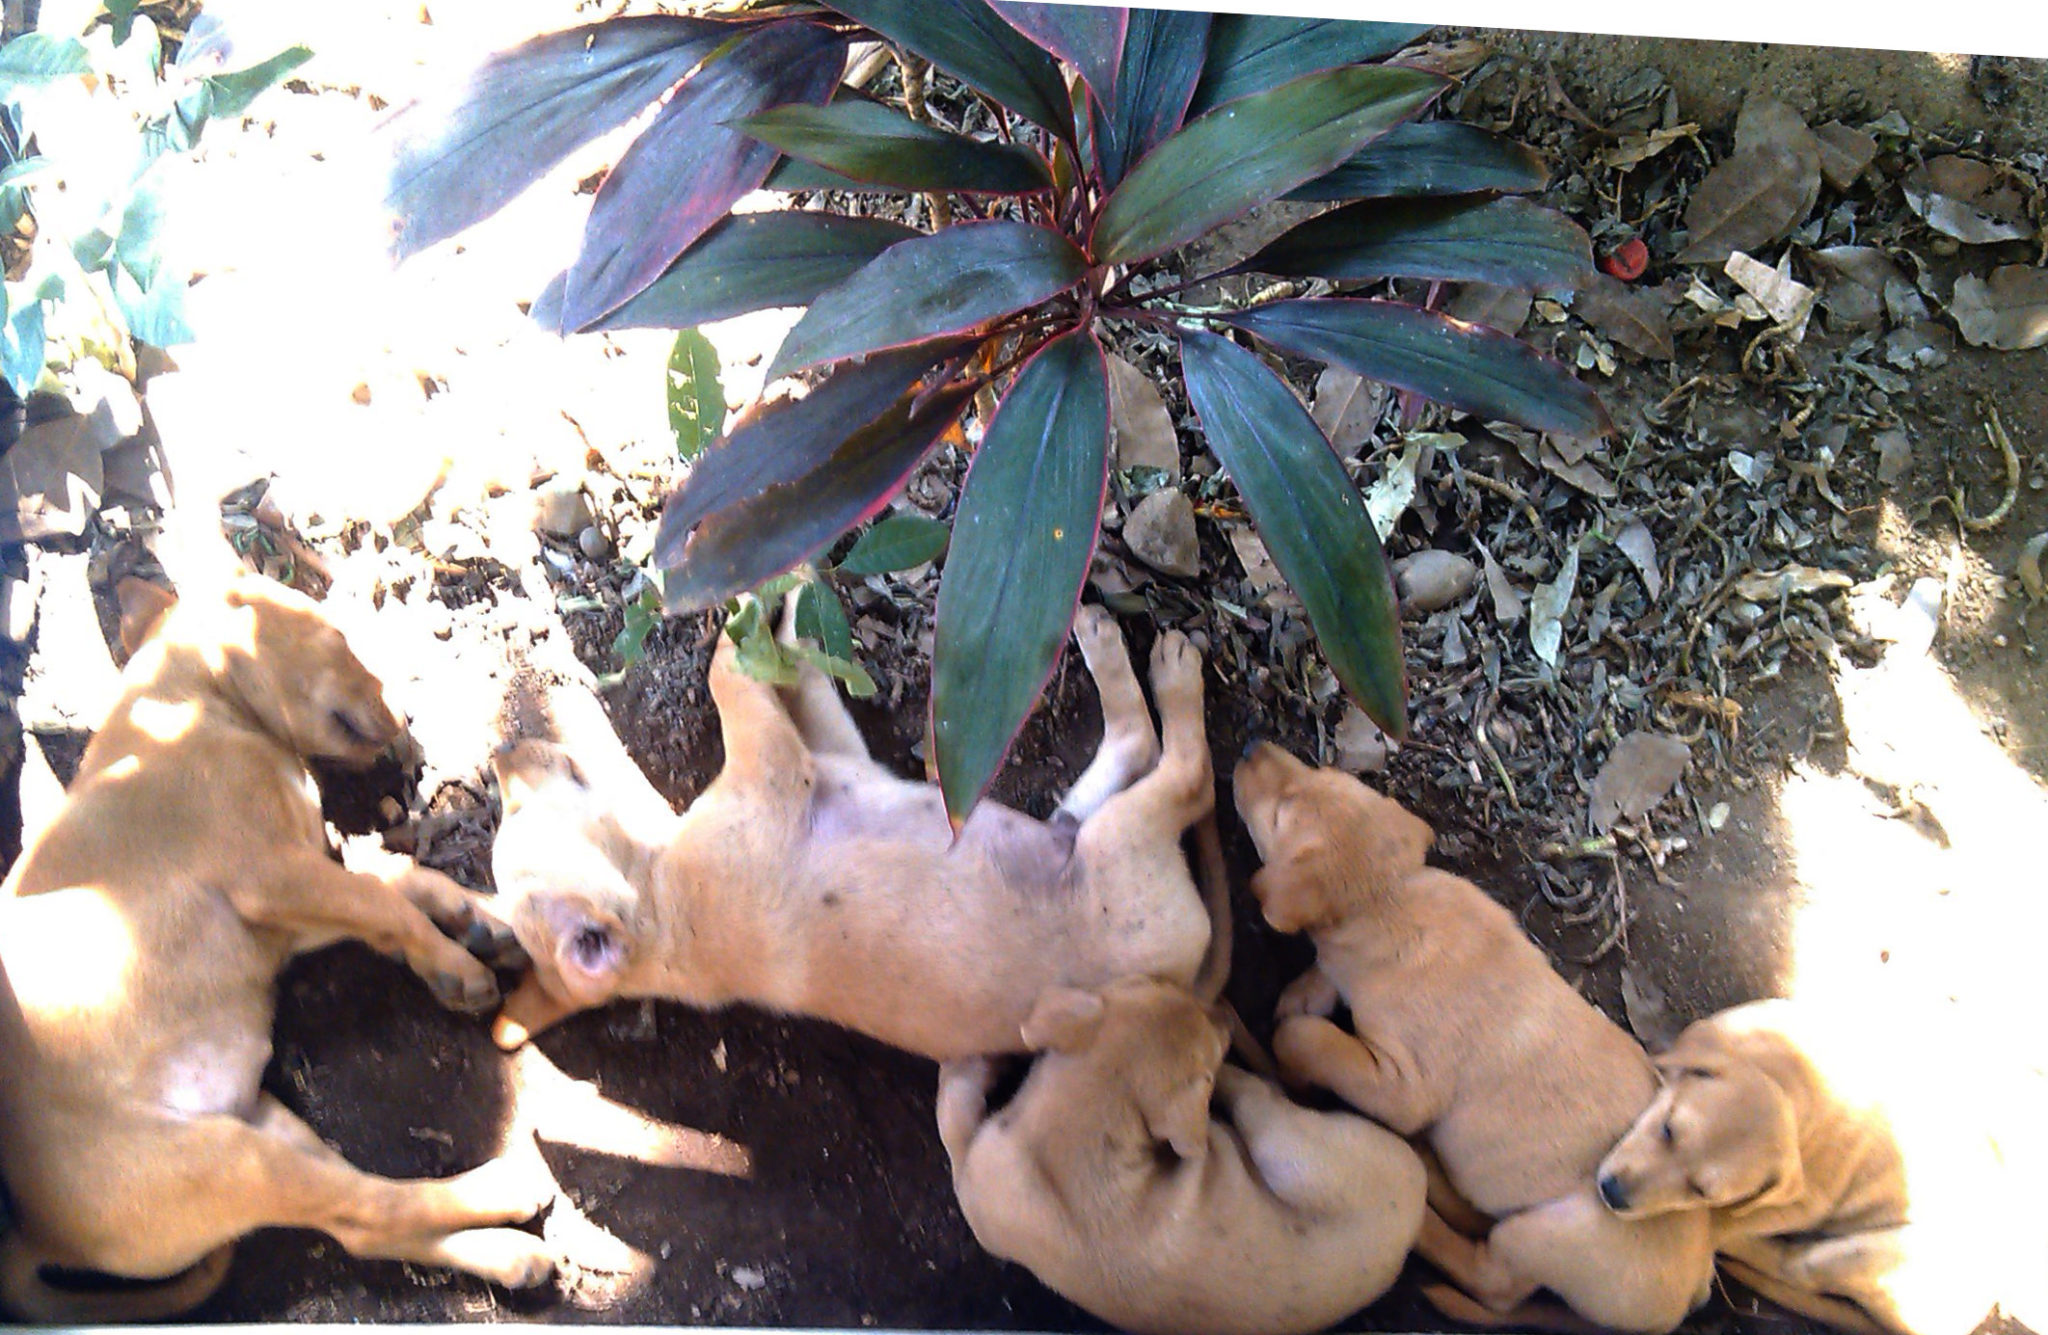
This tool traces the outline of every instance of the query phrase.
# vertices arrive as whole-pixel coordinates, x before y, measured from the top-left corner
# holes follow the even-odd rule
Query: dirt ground
[[[1597,344],[1588,372],[1622,431],[1572,473],[1471,422],[1425,422],[1466,433],[1457,464],[1428,465],[1389,550],[1489,546],[1523,594],[1555,576],[1565,541],[1638,517],[1656,540],[1663,595],[1642,588],[1618,549],[1590,541],[1555,669],[1485,590],[1409,623],[1414,736],[1371,778],[1438,826],[1437,856],[1516,910],[1568,980],[1649,1043],[1726,1004],[1790,991],[1887,990],[2001,1029],[2039,1071],[2041,880],[2015,853],[2014,823],[2048,814],[2048,636],[2015,575],[2027,540],[2048,530],[2048,349],[2001,353],[1928,333],[1938,355],[1887,363],[1851,330],[1818,316],[1784,376],[1745,375],[1745,331],[1692,323],[1674,292],[1675,357],[1644,358],[1538,312],[1524,335],[1567,356]],[[283,977],[270,1089],[359,1166],[398,1176],[441,1174],[482,1162],[509,1136],[537,1135],[563,1193],[539,1226],[566,1257],[559,1287],[517,1296],[450,1273],[355,1260],[316,1235],[272,1232],[249,1238],[201,1321],[444,1321],[1097,1329],[1099,1324],[978,1248],[956,1209],[932,1122],[933,1066],[825,1024],[636,1001],[574,1018],[510,1060],[396,964],[347,945],[300,960]],[[654,784],[679,805],[702,791],[722,759],[703,679],[716,628],[701,617],[664,622],[629,667],[615,652],[636,551],[676,473],[660,428],[661,339],[532,343],[502,281],[508,265],[560,263],[575,233],[567,189],[517,235],[477,233],[469,260],[430,270],[427,329],[337,323],[372,350],[309,379],[317,349],[262,349],[256,336],[184,359],[155,416],[175,466],[182,432],[219,448],[200,487],[273,479],[230,500],[227,532],[261,567],[322,586],[413,722],[423,767],[330,785],[336,825],[385,837],[470,884],[487,888],[495,810],[485,760],[498,740],[542,727],[533,703],[545,685],[597,681],[614,725]],[[1323,760],[1335,756],[1344,703],[1321,690],[1299,618],[1255,590],[1223,525],[1203,521],[1203,580],[1149,575],[1112,538],[1106,592],[1144,606],[1123,623],[1141,653],[1159,623],[1186,627],[1208,647],[1211,733],[1238,918],[1231,999],[1258,1032],[1310,950],[1265,928],[1244,888],[1256,859],[1230,808],[1229,766],[1254,734]],[[19,801],[30,829],[48,810],[112,674],[85,599],[133,560],[132,521],[112,516],[75,544],[34,554],[42,621],[26,649],[0,645],[0,669],[29,679],[19,705],[31,739]],[[1703,162],[1612,181],[1580,166],[1604,143],[1573,118],[1620,126],[1629,98],[1543,59],[1545,38],[1509,34],[1465,112],[1528,136],[1560,169],[1550,198],[1589,226],[1626,215],[1660,248],[1655,195],[1697,184]],[[904,773],[921,772],[932,572],[846,589],[877,699],[854,707],[873,749]],[[1041,814],[1091,754],[1100,722],[1084,673],[1064,663],[994,795]],[[382,66],[336,67],[282,96],[234,157],[247,172],[356,132]],[[1588,793],[1621,736],[1636,729],[1684,739],[1692,765],[1671,794],[1603,840],[1588,822]],[[1947,291],[1970,254],[1932,243],[1888,182],[1824,196],[1928,264],[1924,285]],[[1977,151],[2041,168],[2038,118],[2002,117],[1980,97],[1951,127]],[[1926,576],[1943,590],[1931,659],[1886,646],[1882,609]],[[1685,1326],[1712,1335],[1802,1326],[1731,1286]],[[1836,78],[1797,95],[1808,123],[1887,111],[1885,91]],[[1352,1329],[1437,1330],[1414,1266]],[[535,511],[579,487],[603,555],[534,528]],[[1738,576],[1797,565],[1841,578],[1774,598],[1735,595]],[[266,311],[255,263],[213,281],[225,323]],[[328,395],[292,418],[286,448],[257,401],[267,381]],[[1893,168],[1954,145],[1927,94]],[[1674,77],[1668,86],[1721,150],[1734,112]],[[915,481],[910,503],[946,514],[961,461],[941,458]],[[1881,481],[1876,438],[1897,429],[1910,447],[1900,471]],[[1388,466],[1399,443],[1385,430],[1360,454],[1362,483]],[[1728,68],[1768,82],[1769,52],[1729,47]],[[1994,406],[2016,453],[2012,477],[1982,426]],[[1755,483],[1729,481],[1734,452],[1767,457]],[[476,17],[474,33],[507,41],[524,18]],[[2037,109],[2048,71],[2007,70]],[[727,331],[728,393],[751,393]],[[356,271],[340,264],[305,292],[336,292]]]

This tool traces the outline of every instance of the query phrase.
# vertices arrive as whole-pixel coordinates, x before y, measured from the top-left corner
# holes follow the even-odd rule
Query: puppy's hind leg
[[[1086,822],[1111,798],[1151,770],[1161,754],[1160,742],[1131,663],[1125,641],[1113,615],[1106,608],[1089,604],[1079,609],[1072,632],[1099,694],[1104,722],[1104,735],[1096,755],[1059,805],[1059,811],[1078,823]]]

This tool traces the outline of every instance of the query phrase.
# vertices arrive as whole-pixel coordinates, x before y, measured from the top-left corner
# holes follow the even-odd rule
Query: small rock
[[[612,553],[612,544],[602,531],[594,525],[582,529],[577,538],[578,547],[590,561],[601,563],[608,560]]]
[[[1176,489],[1166,488],[1148,495],[1133,509],[1124,526],[1124,540],[1136,558],[1161,573],[1190,579],[1200,572],[1199,550],[1192,504],[1185,494]]]
[[[744,1291],[753,1292],[764,1288],[766,1284],[766,1275],[760,1270],[752,1267],[736,1266],[729,1273],[734,1284]]]
[[[1393,563],[1393,577],[1403,610],[1424,613],[1439,611],[1464,598],[1476,586],[1480,568],[1464,556],[1438,549],[1426,549],[1401,558]]]
[[[543,533],[562,540],[574,539],[582,530],[591,525],[593,517],[579,479],[556,479],[535,492],[535,525]]]

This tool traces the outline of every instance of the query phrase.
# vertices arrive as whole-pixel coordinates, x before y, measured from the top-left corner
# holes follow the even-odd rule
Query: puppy
[[[1179,845],[1182,831],[1213,808],[1212,774],[1203,725],[1200,658],[1179,633],[1160,635],[1151,672],[1164,727],[1163,751],[1113,617],[1099,608],[1082,608],[1074,634],[1102,698],[1106,738],[1054,817],[1043,822],[983,801],[954,836],[936,785],[899,780],[872,759],[830,681],[810,667],[787,693],[740,672],[731,640],[722,636],[708,676],[724,739],[725,768],[684,815],[672,816],[601,722],[580,761],[553,743],[521,742],[501,751],[496,765],[506,814],[492,852],[502,911],[535,964],[507,1002],[495,1033],[508,1048],[571,1013],[619,997],[665,997],[707,1007],[738,1001],[829,1020],[936,1060],[1018,1049],[1020,1028],[1044,989],[1143,975],[1191,983],[1210,939],[1210,922]]]
[[[1689,1215],[1625,1221],[1604,1207],[1594,1189],[1595,1168],[1656,1093],[1656,1076],[1640,1048],[1561,980],[1507,912],[1466,880],[1423,866],[1434,835],[1426,823],[1342,772],[1314,769],[1268,743],[1249,751],[1235,773],[1236,803],[1266,864],[1251,882],[1269,924],[1284,932],[1309,931],[1317,946],[1318,965],[1283,994],[1274,1055],[1289,1079],[1323,1087],[1402,1136],[1426,1137],[1456,1191],[1496,1223],[1481,1241],[1468,1240],[1433,1212],[1426,1216],[1416,1248],[1457,1285],[1427,1291],[1446,1314],[1476,1322],[1537,1322],[1566,1315],[1528,1302],[1538,1289],[1550,1290],[1583,1319],[1620,1331],[1668,1331],[1708,1295],[1713,1260],[1704,1221]],[[1346,1033],[1328,1020],[1340,996],[1352,1012],[1356,1033]]]
[[[366,765],[401,731],[373,677],[309,599],[253,576],[234,583],[222,597],[166,608],[170,597],[137,580],[124,583],[124,637],[135,647],[119,702],[88,748],[60,812],[21,856],[0,892],[0,1160],[15,1206],[14,1228],[0,1241],[0,1306],[33,1321],[159,1319],[196,1306],[222,1281],[234,1240],[261,1226],[306,1227],[326,1232],[355,1255],[454,1266],[516,1288],[541,1283],[553,1267],[538,1238],[505,1226],[533,1216],[553,1194],[545,1170],[502,1161],[444,1181],[392,1181],[355,1170],[258,1085],[270,1053],[276,971],[296,953],[352,937],[404,958],[446,1005],[477,1012],[497,1000],[492,971],[437,928],[478,929],[470,895],[446,877],[408,864],[388,878],[352,873],[331,859],[304,763],[313,756]],[[49,1282],[46,1266],[168,1283],[105,1294],[70,1290]]]
[[[1689,1026],[1656,1064],[1665,1082],[1648,1108],[1600,1166],[1598,1189],[1616,1213],[1628,1219],[1705,1216],[1731,1273],[1782,1306],[1851,1331],[1890,1331],[1910,1335],[1961,1335],[1978,1325],[1997,1303],[2037,1328],[2048,1315],[2048,1230],[2039,1211],[2045,1182],[2039,1161],[2040,1090],[2013,1089],[1984,1090],[1985,1067],[1959,1054],[1956,1036],[1939,1036],[1907,1017],[1778,1000],[1740,1006]],[[2000,1122],[2019,1131],[2020,1139],[1999,1136]]]
[[[1182,1335],[1286,1335],[1320,1329],[1379,1298],[1397,1275],[1421,1225],[1425,1187],[1423,1164],[1405,1142],[1360,1117],[1299,1108],[1265,1080],[1221,1063],[1227,1043],[1218,1024],[1185,988],[1134,978],[1097,991],[1048,990],[1023,1028],[1024,1045],[1040,1053],[1014,1100],[991,1116],[987,1108],[993,1063],[979,1058],[942,1066],[937,1113],[961,1208],[983,1247],[1026,1265],[1047,1285],[1099,1317],[1126,1329]]]

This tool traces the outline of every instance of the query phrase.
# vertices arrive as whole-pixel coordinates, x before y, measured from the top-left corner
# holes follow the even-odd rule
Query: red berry
[[[1647,267],[1648,253],[1646,244],[1639,238],[1631,238],[1600,259],[1600,267],[1615,278],[1625,281],[1632,281],[1642,276]]]

